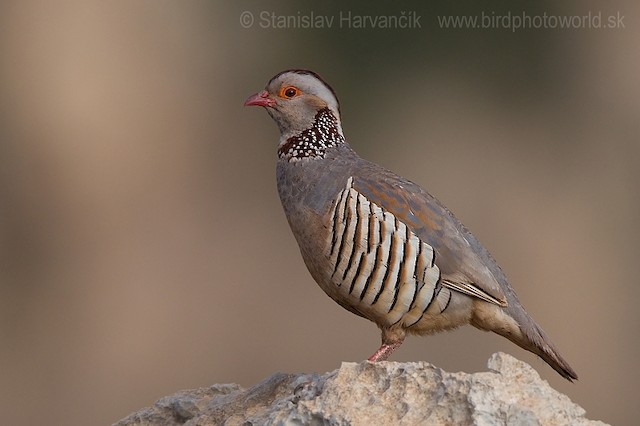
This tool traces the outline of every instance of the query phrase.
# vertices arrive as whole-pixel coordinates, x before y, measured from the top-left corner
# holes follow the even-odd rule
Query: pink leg
[[[377,351],[373,355],[368,358],[368,361],[374,362],[383,361],[387,360],[390,355],[401,345],[403,341],[402,340],[389,344],[383,343]]]

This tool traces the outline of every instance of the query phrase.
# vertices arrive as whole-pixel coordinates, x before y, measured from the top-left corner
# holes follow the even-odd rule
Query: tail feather
[[[529,344],[524,345],[514,340],[515,343],[539,356],[556,371],[567,380],[571,381],[579,379],[577,374],[565,359],[561,355],[542,329],[532,320],[533,330],[525,330],[525,334],[528,338]]]
[[[569,364],[560,354],[546,334],[524,310],[517,300],[511,300],[509,306],[505,308],[477,300],[471,324],[478,328],[499,334],[521,347],[539,356],[564,378],[570,381],[577,380],[577,374]]]

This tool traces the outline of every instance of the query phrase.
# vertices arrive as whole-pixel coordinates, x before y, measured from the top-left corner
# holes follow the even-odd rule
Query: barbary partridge
[[[244,106],[263,106],[280,129],[277,168],[277,187],[285,213],[308,270],[324,292],[344,308],[377,324],[382,333],[382,345],[368,360],[373,361],[386,360],[393,351],[400,346],[407,334],[426,335],[467,324],[502,335],[521,347],[538,355],[567,380],[577,379],[576,373],[561,356],[544,332],[525,311],[500,268],[488,252],[445,206],[418,185],[358,156],[345,140],[341,125],[339,104],[335,91],[317,74],[309,70],[294,69],[281,72],[271,79],[264,90],[248,98]]]

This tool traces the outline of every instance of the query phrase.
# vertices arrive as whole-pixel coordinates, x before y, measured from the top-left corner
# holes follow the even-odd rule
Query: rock
[[[503,353],[496,353],[488,360],[489,371],[471,374],[446,372],[426,362],[405,363],[385,362],[343,363],[338,370],[324,374],[275,374],[249,389],[243,389],[236,384],[216,385],[206,388],[183,391],[161,399],[152,406],[132,414],[115,424],[116,426],[151,425],[343,425],[560,425],[606,425],[602,422],[585,419],[585,410],[560,393],[551,388],[529,365]]]

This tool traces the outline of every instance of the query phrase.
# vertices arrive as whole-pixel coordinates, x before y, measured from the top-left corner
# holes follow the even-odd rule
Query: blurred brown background
[[[243,101],[277,72],[290,67],[308,67],[321,73],[340,94],[346,137],[361,154],[425,186],[453,210],[492,252],[509,276],[524,305],[553,338],[579,374],[580,381],[570,385],[538,359],[499,337],[468,328],[433,337],[409,339],[392,359],[399,361],[427,360],[450,371],[482,371],[491,352],[506,351],[532,364],[550,383],[585,408],[588,417],[616,424],[630,424],[637,418],[639,287],[637,274],[640,206],[640,58],[637,2],[540,2],[514,13],[573,15],[624,15],[625,29],[452,30],[438,27],[437,15],[506,14],[506,3],[410,3],[377,5],[329,3],[312,7],[293,2],[136,1],[1,2],[0,9],[0,412],[3,424],[108,424],[177,390],[233,381],[248,387],[274,372],[323,372],[337,368],[341,361],[361,361],[379,346],[377,327],[341,309],[320,291],[306,271],[277,199],[274,175],[277,128],[263,110],[242,108]],[[394,15],[412,10],[421,16],[421,28],[410,30],[304,29],[261,29],[258,20],[261,10],[283,15],[310,14]],[[240,24],[241,11],[251,11],[257,21],[247,30]]]

